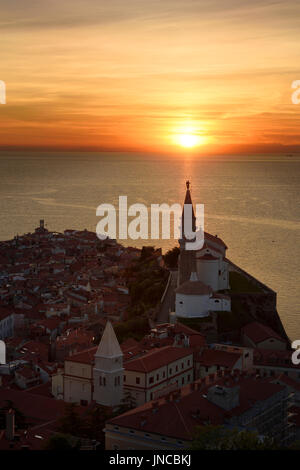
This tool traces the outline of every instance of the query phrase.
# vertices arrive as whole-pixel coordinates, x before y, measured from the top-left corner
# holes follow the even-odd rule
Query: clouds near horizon
[[[1,67],[0,78],[7,83],[7,105],[0,105],[0,146],[96,148],[154,150],[172,151],[174,147],[172,137],[187,125],[192,126],[195,133],[206,137],[203,151],[227,151],[234,147],[289,146],[300,146],[299,127],[299,108],[291,102],[291,82],[300,78],[300,4],[296,1],[269,1],[215,0],[208,2],[200,0],[80,0],[42,1],[0,0]]]

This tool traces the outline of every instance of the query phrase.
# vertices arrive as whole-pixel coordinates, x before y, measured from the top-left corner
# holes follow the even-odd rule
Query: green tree
[[[132,409],[136,408],[136,400],[133,396],[129,391],[125,391],[121,404],[118,408],[114,415],[117,416],[126,412]]]
[[[191,445],[191,450],[267,450],[276,449],[277,447],[272,438],[268,437],[260,438],[257,432],[249,431],[240,431],[237,429],[226,429],[222,426],[205,425],[207,426],[197,426],[195,430],[194,438]]]
[[[50,437],[46,442],[44,446],[44,450],[57,451],[74,450],[78,450],[80,447],[80,440],[77,440],[72,446],[69,436],[63,434],[57,433]]]
[[[153,246],[143,246],[141,252],[141,260],[144,260],[152,256],[155,251],[155,247]]]
[[[105,427],[105,422],[112,417],[112,413],[110,409],[101,405],[96,405],[91,409],[90,409],[87,415],[86,420],[86,434],[89,439],[93,439],[103,444],[105,440],[105,433],[102,431]]]
[[[165,264],[166,264],[168,268],[176,268],[178,263],[178,259],[180,252],[179,246],[178,248],[177,246],[171,249],[166,252],[163,258],[164,258]]]
[[[60,420],[58,425],[57,430],[65,434],[70,434],[74,436],[78,436],[82,437],[85,436],[85,431],[86,425],[82,418],[79,415],[76,409],[76,405],[73,403],[68,403],[66,405],[64,414]]]

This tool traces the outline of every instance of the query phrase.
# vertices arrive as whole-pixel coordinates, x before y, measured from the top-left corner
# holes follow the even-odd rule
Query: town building
[[[253,348],[265,349],[274,350],[286,350],[287,345],[283,338],[271,328],[259,322],[255,321],[246,325],[246,326],[242,328],[242,339],[244,344]]]
[[[169,326],[172,337],[160,337],[161,341],[166,340],[160,348],[155,337],[143,339],[140,344],[133,341],[127,341],[120,347],[110,322],[108,321],[98,347],[94,347],[65,358],[64,369],[57,370],[52,379],[52,393],[57,397],[63,395],[65,402],[72,402],[86,405],[94,401],[105,406],[113,407],[121,404],[124,395],[130,395],[138,405],[176,389],[194,380],[194,350],[200,350],[203,344],[202,335],[192,330],[186,331],[186,337],[182,332],[185,328],[177,327],[177,333],[173,326]],[[189,338],[191,338],[191,345],[195,348],[189,347]],[[194,341],[193,337],[197,337],[198,341]],[[155,328],[153,334],[156,334]],[[199,339],[201,343],[199,348]]]
[[[107,421],[105,428],[107,450],[127,450],[131,449],[140,450],[178,450],[188,448],[193,439],[196,426],[207,425],[222,425],[229,429],[251,430],[256,431],[262,436],[271,436],[278,442],[282,444],[289,444],[295,439],[293,426],[288,419],[288,410],[292,403],[292,396],[285,385],[272,383],[269,379],[256,378],[255,374],[236,371],[232,372],[219,371],[167,395],[161,398],[154,400]]]

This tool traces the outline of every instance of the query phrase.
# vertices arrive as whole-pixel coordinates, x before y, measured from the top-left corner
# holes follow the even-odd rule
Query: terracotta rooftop
[[[273,338],[274,338],[283,342],[284,342],[284,339],[277,333],[271,328],[259,322],[252,322],[243,327],[242,332],[251,340],[255,343],[259,343],[268,339]]]
[[[205,396],[208,389],[215,384],[224,385],[224,378],[219,379],[212,384],[206,386],[200,390],[192,390],[191,384],[181,389],[180,395],[176,392],[171,393],[169,398],[165,397],[159,399],[145,404],[108,421],[107,423],[113,425],[122,426],[143,432],[147,432],[184,440],[192,440],[195,426],[207,423],[208,420],[212,425],[221,425],[226,420],[232,417],[241,415],[251,408],[258,401],[263,401],[284,389],[281,385],[275,384],[266,379],[256,379],[252,377],[240,377],[238,384],[240,388],[240,405],[229,411],[225,410],[211,402]],[[237,386],[236,381],[232,385]]]
[[[232,369],[239,359],[241,354],[234,353],[225,351],[210,349],[206,349],[195,359],[203,366],[220,366]]]
[[[7,401],[12,401],[15,407],[24,414],[24,415],[32,424],[36,423],[37,424],[43,422],[52,421],[61,417],[64,412],[65,406],[64,402],[43,396],[27,392],[10,389],[0,389],[0,408],[6,405]]]
[[[287,350],[270,350],[266,349],[256,348],[254,351],[254,365],[265,365],[274,367],[287,368],[291,368],[300,370],[300,364],[293,364],[292,359],[292,355],[291,351]]]
[[[94,362],[94,357],[96,353],[98,347],[96,346],[89,349],[72,355],[67,357],[64,361],[75,362],[85,364],[91,364],[91,366]]]
[[[140,357],[127,361],[124,366],[126,370],[131,370],[133,371],[147,373],[169,364],[180,359],[190,355],[194,352],[188,348],[180,348],[168,346],[161,348],[152,350]]]

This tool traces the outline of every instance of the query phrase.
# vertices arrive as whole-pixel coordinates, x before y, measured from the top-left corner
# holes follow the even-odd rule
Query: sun
[[[180,134],[178,137],[179,144],[183,147],[188,148],[190,148],[194,147],[200,143],[200,140],[197,135],[193,134]]]
[[[206,133],[206,128],[205,123],[201,122],[196,122],[188,120],[184,122],[178,123],[178,125],[172,129],[168,137],[171,141],[173,145],[179,146],[188,150],[191,150],[200,146],[206,144],[208,139]]]

